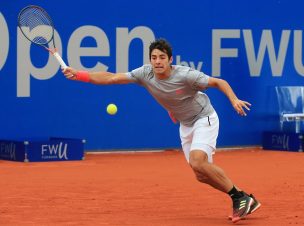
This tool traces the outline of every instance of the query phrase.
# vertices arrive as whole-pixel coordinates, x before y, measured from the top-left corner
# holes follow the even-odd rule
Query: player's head
[[[157,49],[167,54],[169,60],[172,56],[172,48],[169,42],[166,40],[162,38],[159,39],[156,39],[155,41],[150,44],[149,51],[149,57],[151,61],[151,59],[153,50],[156,49]]]
[[[172,55],[172,49],[170,45],[166,40],[162,39],[158,39],[151,43],[149,51],[150,57],[150,62],[152,66],[154,73],[160,75],[169,75],[170,73],[171,68],[171,64],[173,60]]]

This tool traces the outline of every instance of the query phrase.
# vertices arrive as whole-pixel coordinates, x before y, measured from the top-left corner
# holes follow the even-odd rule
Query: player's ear
[[[169,60],[169,63],[172,64],[173,60],[173,56],[171,56]]]

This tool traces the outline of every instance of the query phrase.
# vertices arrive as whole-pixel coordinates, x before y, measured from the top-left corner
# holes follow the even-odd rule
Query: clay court
[[[126,225],[141,226],[164,226],[235,225],[226,218],[231,213],[231,202],[229,197],[205,185],[198,183],[180,151],[166,151],[162,152],[94,154],[86,154],[85,161],[29,163],[14,162],[0,160],[0,167],[1,171],[0,180],[1,191],[0,198],[0,225],[7,226],[60,226],[69,225],[86,226],[109,225],[122,226]],[[223,168],[236,184],[247,191],[255,194],[263,205],[259,210],[236,224],[241,225],[283,225],[304,225],[304,178],[304,153],[265,151],[256,148],[230,151],[219,151],[214,157],[215,163]]]

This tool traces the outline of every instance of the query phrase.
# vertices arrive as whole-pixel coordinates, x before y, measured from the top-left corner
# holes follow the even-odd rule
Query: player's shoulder
[[[153,69],[151,64],[144,64],[142,67],[145,72],[151,72]]]
[[[150,74],[153,70],[152,65],[150,64],[145,64],[140,67],[134,70],[138,70],[142,75],[146,75]]]
[[[183,76],[191,76],[206,75],[205,73],[196,69],[194,69],[188,66],[178,65],[172,65],[176,74],[179,74]]]
[[[145,64],[139,67],[134,69],[130,72],[129,73],[135,77],[141,77],[141,76],[149,74],[152,70],[152,66],[148,64]]]
[[[200,72],[190,67],[181,65],[172,65],[172,66],[174,70],[175,74],[182,76],[188,76],[192,74],[193,73],[198,73]]]
[[[142,68],[142,72],[144,73],[142,73],[144,78],[147,78],[153,76],[153,69],[151,64],[145,64],[140,68]]]
[[[172,66],[176,72],[183,73],[188,73],[192,71],[196,71],[196,70],[188,66],[178,65],[172,65]]]
[[[153,72],[152,65],[148,64],[145,64],[135,69],[130,72],[129,73],[130,77],[132,77],[134,79],[139,81],[148,80],[153,76]]]

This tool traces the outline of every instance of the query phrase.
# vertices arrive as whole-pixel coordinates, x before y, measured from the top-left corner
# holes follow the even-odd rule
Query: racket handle
[[[67,66],[61,57],[57,52],[54,52],[53,55],[59,63],[64,70],[65,68],[66,70]]]

